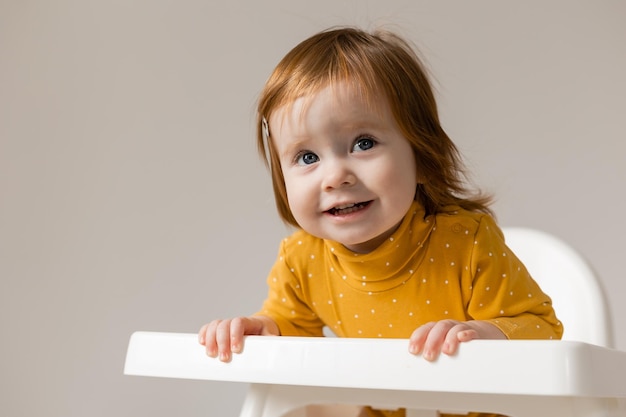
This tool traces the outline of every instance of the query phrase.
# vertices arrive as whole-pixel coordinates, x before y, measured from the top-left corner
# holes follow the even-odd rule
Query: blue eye
[[[353,148],[353,152],[363,151],[368,150],[374,147],[376,142],[373,139],[366,137],[357,140]]]
[[[315,154],[311,152],[304,152],[297,156],[296,161],[298,165],[309,165],[319,161],[319,157]]]

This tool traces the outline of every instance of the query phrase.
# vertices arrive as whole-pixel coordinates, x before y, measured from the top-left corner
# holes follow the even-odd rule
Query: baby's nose
[[[324,173],[323,190],[329,190],[354,185],[356,182],[356,176],[346,161],[341,160],[327,161],[326,168]]]

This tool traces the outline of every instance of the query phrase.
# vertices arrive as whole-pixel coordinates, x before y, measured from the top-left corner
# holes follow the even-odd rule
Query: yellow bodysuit
[[[490,321],[510,339],[559,339],[564,329],[554,313],[550,299],[538,286],[518,259],[505,244],[502,232],[490,216],[453,207],[442,213],[425,217],[422,207],[415,202],[394,234],[374,251],[366,254],[354,253],[336,242],[317,238],[301,230],[282,241],[278,257],[268,277],[269,295],[258,313],[270,317],[276,322],[282,335],[305,336],[322,336],[325,325],[339,337],[408,338],[416,328],[426,323],[445,319]]]

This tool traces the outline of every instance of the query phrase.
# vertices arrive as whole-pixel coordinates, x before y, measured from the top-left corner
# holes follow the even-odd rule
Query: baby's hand
[[[506,336],[495,326],[489,322],[481,321],[468,321],[464,322],[453,320],[443,320],[441,321],[428,323],[416,329],[411,336],[409,342],[409,352],[416,355],[421,353],[426,360],[433,361],[442,353],[449,355],[453,355],[457,350],[460,343],[469,341],[475,339],[506,339]]]
[[[272,319],[262,316],[251,316],[222,320],[215,320],[203,326],[199,332],[199,343],[206,347],[206,354],[211,357],[215,358],[219,357],[220,361],[227,362],[232,358],[232,353],[240,353],[243,348],[243,337],[246,335],[279,335],[280,333],[276,324]]]

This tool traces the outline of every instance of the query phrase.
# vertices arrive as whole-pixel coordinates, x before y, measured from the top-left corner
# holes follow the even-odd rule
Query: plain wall
[[[434,75],[444,127],[460,147],[477,184],[497,196],[495,207],[501,225],[534,227],[551,232],[584,253],[603,280],[613,314],[617,348],[626,349],[624,258],[626,162],[625,158],[626,68],[626,1],[537,1],[513,2],[496,0],[266,1],[119,0],[109,1],[1,1],[0,6],[0,319],[0,415],[68,417],[101,416],[237,416],[246,387],[239,385],[122,376],[128,336],[135,330],[194,332],[209,319],[252,313],[264,298],[266,273],[274,261],[279,241],[288,231],[276,216],[269,178],[256,153],[253,134],[254,102],[274,64],[296,43],[327,26],[349,24],[371,27],[384,24],[410,38],[420,49]]]

